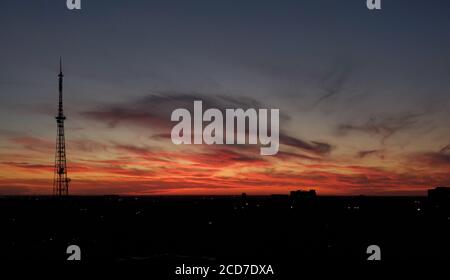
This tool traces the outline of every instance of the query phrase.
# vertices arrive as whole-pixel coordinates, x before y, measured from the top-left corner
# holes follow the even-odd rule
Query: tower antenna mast
[[[55,157],[54,176],[53,191],[53,195],[58,196],[67,196],[69,193],[69,182],[70,180],[67,176],[67,171],[66,150],[65,141],[64,122],[66,118],[63,111],[63,78],[64,76],[62,72],[62,59],[60,56],[60,62],[59,66],[60,70],[58,77],[59,83],[59,93],[58,112],[55,118],[57,123],[57,129],[56,150]]]

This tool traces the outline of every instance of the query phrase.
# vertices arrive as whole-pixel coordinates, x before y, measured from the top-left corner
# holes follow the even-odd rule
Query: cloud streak
[[[368,119],[366,122],[357,124],[351,123],[338,125],[337,130],[337,134],[340,136],[345,136],[349,134],[356,133],[360,133],[367,134],[371,136],[380,136],[383,142],[397,133],[417,127],[420,121],[420,118],[425,114],[419,113],[414,113],[409,112],[405,113],[387,116],[374,116]]]

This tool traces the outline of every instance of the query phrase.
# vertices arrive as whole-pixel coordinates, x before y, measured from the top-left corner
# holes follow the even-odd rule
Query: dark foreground
[[[433,201],[425,197],[320,197],[294,201],[288,197],[281,196],[253,197],[115,197],[72,197],[60,199],[49,197],[0,197],[0,258],[4,260],[41,260],[65,261],[69,256],[66,251],[67,246],[74,244],[81,248],[81,260],[87,262],[102,261],[156,263],[162,265],[157,267],[171,275],[177,265],[192,263],[235,264],[268,264],[277,265],[289,263],[292,270],[303,261],[324,261],[337,260],[364,264],[369,256],[366,252],[368,245],[378,245],[381,250],[381,258],[383,262],[403,260],[450,260],[447,255],[450,250],[450,214],[448,201]]]

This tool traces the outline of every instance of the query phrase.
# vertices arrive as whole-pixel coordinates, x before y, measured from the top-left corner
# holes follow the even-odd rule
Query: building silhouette
[[[316,200],[317,195],[315,190],[309,190],[307,191],[303,190],[298,190],[294,191],[291,191],[289,196],[290,200],[291,208],[295,208],[302,207],[312,206]]]
[[[433,189],[429,189],[428,192],[428,198],[435,201],[442,201],[444,200],[449,201],[450,199],[450,187],[444,187],[440,186],[442,187],[437,187]]]

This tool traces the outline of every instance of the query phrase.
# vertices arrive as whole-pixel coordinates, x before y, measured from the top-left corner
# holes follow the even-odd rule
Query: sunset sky
[[[68,11],[65,0],[11,1],[0,2],[0,195],[19,194],[50,194],[52,190],[56,127],[58,60],[63,56],[67,152],[71,194],[169,194],[258,194],[285,193],[297,189],[316,189],[321,195],[425,195],[425,190],[440,185],[450,185],[450,2],[445,0],[419,1],[383,1],[382,11],[368,11],[364,0],[326,1],[322,0],[294,1],[219,1],[215,0],[171,1],[82,1],[82,11]],[[257,145],[173,145],[170,138],[172,109],[184,107],[191,108],[194,100],[202,100],[204,108],[280,108],[280,152],[275,156],[261,156]]]

